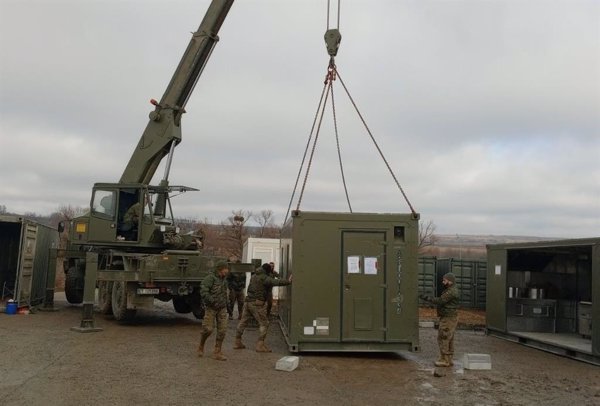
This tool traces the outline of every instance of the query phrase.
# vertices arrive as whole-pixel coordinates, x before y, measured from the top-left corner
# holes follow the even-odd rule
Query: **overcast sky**
[[[424,221],[434,221],[440,234],[483,234],[575,238],[600,236],[600,1],[409,0],[342,0],[340,31],[343,37],[336,63],[342,77],[412,205]],[[49,214],[62,205],[88,206],[93,182],[117,182],[148,121],[151,98],[160,99],[190,39],[208,7],[209,0],[0,0],[0,203],[12,212]],[[236,0],[219,34],[221,38],[185,110],[182,142],[176,150],[169,182],[201,189],[174,198],[176,215],[219,222],[236,210],[273,210],[277,222],[283,222],[319,100],[328,61],[323,36],[326,29],[326,0]],[[334,86],[342,158],[352,207],[355,212],[410,212],[409,208],[338,82]],[[330,110],[326,115],[300,210],[347,211],[338,160]],[[158,183],[164,171],[159,169],[153,183]]]

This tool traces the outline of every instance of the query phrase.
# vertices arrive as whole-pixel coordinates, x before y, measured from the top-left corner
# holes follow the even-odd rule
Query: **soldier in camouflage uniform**
[[[201,286],[201,296],[203,300],[205,308],[205,313],[202,324],[202,331],[201,340],[198,349],[198,356],[203,356],[205,343],[208,338],[213,332],[215,320],[217,325],[217,334],[213,357],[215,359],[223,361],[227,359],[222,353],[222,344],[226,335],[228,319],[227,310],[227,283],[226,278],[229,273],[229,268],[226,262],[220,262],[215,265],[215,270],[207,275],[203,280]]]
[[[230,272],[227,278],[228,285],[229,291],[229,299],[227,309],[229,315],[229,319],[233,319],[233,310],[237,302],[238,315],[238,319],[241,319],[244,303],[245,295],[244,290],[246,283],[246,277],[245,273],[238,273]]]
[[[445,288],[440,297],[433,298],[428,296],[421,295],[420,298],[437,306],[437,311],[439,319],[438,338],[438,342],[440,353],[440,358],[434,364],[439,367],[448,367],[453,365],[454,341],[454,334],[457,326],[458,320],[459,292],[455,284],[455,277],[453,273],[448,273],[443,276],[442,282]]]
[[[271,268],[270,264],[266,263],[253,274],[250,280],[241,319],[237,327],[234,349],[241,349],[246,348],[242,341],[242,336],[249,320],[252,316],[259,324],[259,337],[255,348],[257,352],[272,352],[265,344],[265,340],[268,330],[269,322],[266,313],[265,303],[270,289],[274,286],[283,286],[291,284],[291,277],[287,280],[277,279],[270,276]]]

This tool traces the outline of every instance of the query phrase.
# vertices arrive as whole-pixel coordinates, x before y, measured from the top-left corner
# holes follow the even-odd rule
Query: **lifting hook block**
[[[341,39],[341,32],[337,29],[328,29],[325,34],[324,37],[327,48],[328,54],[332,57],[336,56],[340,45]]]

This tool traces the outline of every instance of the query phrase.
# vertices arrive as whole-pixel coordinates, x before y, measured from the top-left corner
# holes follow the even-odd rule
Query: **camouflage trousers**
[[[441,356],[447,355],[452,356],[454,353],[454,336],[458,321],[458,316],[452,316],[450,317],[441,317],[439,321],[438,338],[438,343]]]
[[[228,308],[227,310],[230,316],[232,316],[235,305],[237,302],[237,307],[239,316],[241,317],[242,311],[244,306],[244,302],[245,296],[244,291],[242,290],[237,291],[233,289],[230,289],[229,292]]]
[[[243,309],[241,319],[237,327],[236,338],[241,338],[247,325],[249,320],[253,318],[259,323],[259,341],[264,341],[267,335],[269,323],[266,313],[265,301],[255,300],[257,301],[245,302]]]
[[[207,307],[205,310],[205,314],[202,323],[202,335],[207,337],[211,335],[214,329],[215,321],[217,326],[217,335],[216,339],[221,341],[224,340],[226,334],[228,321],[228,314],[226,308],[219,309],[215,309]]]

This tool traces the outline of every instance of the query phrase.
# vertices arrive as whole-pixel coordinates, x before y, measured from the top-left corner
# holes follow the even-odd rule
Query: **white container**
[[[491,370],[491,356],[488,354],[464,354],[463,359],[463,368],[473,370]]]
[[[299,357],[295,356],[287,356],[282,358],[277,361],[275,369],[277,370],[286,371],[291,371],[295,370],[298,366],[299,362]]]

